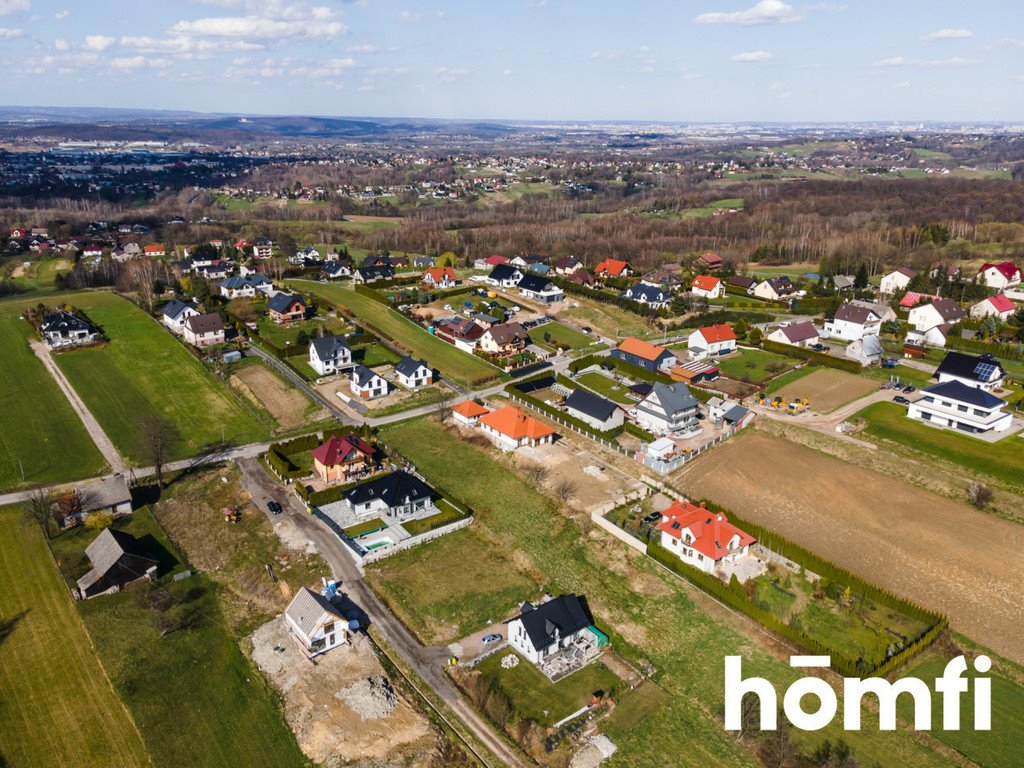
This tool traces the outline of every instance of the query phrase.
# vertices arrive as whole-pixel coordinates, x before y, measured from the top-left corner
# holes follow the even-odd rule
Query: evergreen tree
[[[862,263],[858,268],[855,275],[854,284],[854,290],[863,290],[869,285],[869,277],[866,264]]]

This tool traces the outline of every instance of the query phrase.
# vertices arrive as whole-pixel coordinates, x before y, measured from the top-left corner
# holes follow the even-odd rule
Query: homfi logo
[[[861,730],[861,702],[865,694],[875,694],[879,707],[879,728],[883,731],[896,729],[896,702],[901,695],[909,695],[913,700],[915,730],[927,731],[932,729],[932,692],[927,683],[919,678],[907,677],[892,681],[876,678],[843,678],[843,721],[845,731]],[[970,681],[962,676],[969,666],[962,655],[949,660],[942,675],[934,680],[934,691],[942,696],[942,731],[960,731],[960,698],[973,686],[974,731],[991,731],[991,682],[989,678],[976,677]],[[725,730],[742,731],[742,703],[745,695],[752,694],[758,699],[761,731],[772,731],[777,729],[778,697],[772,682],[760,677],[743,678],[741,656],[726,656],[725,661]],[[782,710],[792,726],[805,731],[815,731],[827,727],[837,715],[838,705],[836,691],[824,680],[810,675],[791,684],[783,696]],[[830,656],[791,656],[790,667],[805,669],[830,667]],[[991,669],[991,659],[981,654],[973,662],[974,669],[983,675]],[[807,711],[804,707],[804,698],[815,698],[818,706]]]

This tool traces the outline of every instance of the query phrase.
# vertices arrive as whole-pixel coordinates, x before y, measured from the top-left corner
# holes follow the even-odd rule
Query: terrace
[[[597,629],[591,627],[578,634],[569,645],[561,649],[553,655],[545,657],[538,667],[551,682],[555,683],[582,669],[600,656],[607,641],[607,637]]]

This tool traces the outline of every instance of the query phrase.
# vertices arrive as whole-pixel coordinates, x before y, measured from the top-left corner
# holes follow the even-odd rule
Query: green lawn
[[[566,296],[566,302],[574,302],[580,306],[560,311],[560,315],[582,326],[587,326],[604,336],[609,337],[616,341],[629,336],[646,339],[661,335],[662,331],[651,326],[640,316],[614,305],[595,301],[584,296],[574,294]]]
[[[318,329],[325,328],[330,335],[339,335],[351,331],[351,325],[341,318],[324,316],[298,322],[277,324],[265,316],[258,319],[259,337],[281,348],[290,345],[295,344],[300,333],[304,331],[308,338],[312,338]]]
[[[718,715],[723,702],[723,656],[742,654],[744,675],[766,676],[781,690],[799,676],[786,664],[773,658],[720,617],[712,617],[693,601],[709,604],[704,597],[645,557],[627,557],[623,544],[596,533],[582,535],[578,524],[559,512],[555,503],[494,458],[494,450],[470,445],[429,418],[383,427],[381,438],[411,460],[442,491],[467,502],[477,514],[472,530],[482,539],[502,544],[452,551],[443,548],[449,536],[372,566],[384,572],[401,602],[403,619],[413,616],[414,626],[432,631],[438,615],[421,609],[448,600],[458,609],[462,592],[485,589],[490,577],[508,572],[508,559],[541,576],[549,593],[574,592],[586,596],[599,628],[608,633],[616,649],[630,659],[649,661],[656,671],[656,680],[669,696],[665,704],[630,722],[633,727],[616,729],[618,751],[602,768],[652,768],[678,764],[683,754],[687,765],[759,766],[749,741],[739,742],[724,731]],[[793,735],[805,750],[828,738],[844,737],[862,765],[944,767],[948,762],[905,731],[878,733],[876,716],[866,712],[864,731],[844,733],[839,722],[818,733]],[[416,577],[425,572],[391,573],[394,561],[409,554],[429,565],[429,574],[459,573],[459,579],[434,580],[422,585]],[[626,720],[630,712],[615,713]]]
[[[533,341],[551,347],[560,347],[571,350],[580,349],[590,346],[595,340],[576,330],[558,322],[548,322],[543,325],[532,328],[527,333]],[[550,337],[550,342],[545,339]]]
[[[412,355],[427,360],[428,364],[437,369],[447,378],[463,384],[478,384],[498,379],[498,371],[480,359],[434,337],[424,329],[385,306],[345,286],[297,280],[289,281],[290,285],[346,308],[361,320],[377,328],[394,339],[400,346],[408,349]]]
[[[600,690],[609,695],[624,687],[621,680],[610,670],[599,662],[591,664],[554,684],[534,665],[519,655],[519,665],[509,669],[502,668],[501,659],[513,652],[509,649],[500,651],[487,658],[476,667],[484,677],[492,681],[507,694],[520,715],[546,725],[552,725],[589,703],[593,693]]]
[[[30,349],[28,342],[35,334],[28,322],[11,316],[2,316],[0,320],[0,357],[5,362],[0,368],[0,490],[9,490],[24,483],[49,483],[74,480],[101,474],[106,467],[106,463],[65,396],[42,363]]]
[[[362,347],[353,349],[353,361],[360,363],[371,368],[377,366],[397,363],[401,358],[389,349],[378,343],[374,343]]]
[[[152,416],[161,418],[174,427],[179,435],[172,452],[173,459],[193,456],[220,444],[222,435],[229,442],[241,444],[268,439],[268,431],[183,347],[152,319],[135,306],[121,299],[90,307],[87,295],[79,304],[94,322],[99,324],[111,341],[102,347],[70,351],[55,355],[58,365],[121,453],[130,461],[142,465],[150,464],[141,424],[143,417]]]
[[[1016,436],[1006,437],[995,443],[989,443],[960,433],[928,426],[906,417],[906,407],[891,402],[875,403],[857,414],[855,418],[864,418],[868,424],[863,433],[872,438],[892,441],[915,451],[960,465],[970,470],[996,478],[1007,484],[1018,487],[1024,484],[1024,439]]]
[[[574,379],[583,386],[619,404],[631,404],[636,402],[625,395],[628,389],[625,385],[616,382],[601,373],[589,372],[578,376]]]
[[[740,349],[738,352],[725,357],[716,359],[714,363],[720,370],[723,375],[736,380],[759,383],[780,372],[793,367],[798,363],[794,359],[757,349]]]
[[[765,390],[769,395],[783,388],[789,384],[802,378],[818,370],[822,370],[821,366],[806,365],[801,368],[789,371],[772,380],[766,385]]]
[[[133,768],[150,764],[139,732],[113,690],[37,527],[26,526],[17,507],[0,507],[0,659],[0,763],[11,768],[56,768],[64,766]]]

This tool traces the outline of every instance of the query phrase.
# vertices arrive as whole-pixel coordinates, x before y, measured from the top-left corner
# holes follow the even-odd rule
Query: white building
[[[535,606],[529,603],[524,604],[520,615],[508,623],[507,633],[509,644],[531,662],[540,665],[547,659],[560,653],[574,644],[579,639],[597,646],[598,636],[587,629],[593,625],[592,618],[580,599],[576,595],[568,594],[547,601]]]
[[[883,276],[880,282],[879,290],[881,294],[891,295],[903,290],[906,290],[912,279],[918,274],[917,271],[907,267],[902,267]]]
[[[1001,321],[1006,321],[1015,312],[1016,308],[1011,300],[1003,294],[997,294],[983,300],[972,306],[969,313],[972,318],[982,318],[990,316],[994,316]]]
[[[295,596],[285,611],[284,618],[286,626],[307,657],[311,658],[348,642],[348,622],[328,598],[304,587]]]
[[[786,300],[793,296],[796,292],[796,287],[788,276],[778,276],[762,281],[755,286],[753,290],[753,295],[763,299],[773,301]]]
[[[935,375],[940,383],[956,381],[968,386],[992,392],[1002,388],[1006,375],[1006,371],[992,355],[987,353],[980,356],[975,356],[958,352],[946,352],[945,357],[936,370]]]
[[[737,337],[731,327],[725,323],[716,325],[699,328],[691,333],[688,339],[688,352],[691,358],[696,360],[711,356],[718,356],[728,354],[736,350]]]
[[[868,335],[878,336],[881,329],[881,318],[874,310],[863,306],[851,303],[844,303],[837,310],[833,319],[825,322],[823,335],[827,338],[836,338],[848,341],[859,340]]]
[[[350,389],[355,396],[361,399],[374,399],[388,395],[388,386],[387,381],[364,365],[357,365],[350,374]]]
[[[434,506],[435,491],[418,477],[407,472],[399,470],[369,480],[345,491],[343,498],[349,512],[357,518],[363,520],[378,518],[392,518],[400,521],[421,515]]]
[[[687,502],[677,500],[662,512],[662,521],[657,527],[661,534],[661,546],[679,557],[681,561],[710,574],[726,563],[733,563],[749,555],[749,547],[756,541],[753,537],[730,523],[724,513],[710,511],[702,505],[696,506]]]
[[[44,317],[40,325],[40,330],[48,346],[53,347],[62,347],[90,343],[100,338],[100,333],[91,323],[64,310],[57,310],[56,312],[48,314]]]
[[[417,360],[407,356],[394,366],[399,383],[406,388],[415,390],[433,383],[433,372],[424,359]]]
[[[528,274],[523,276],[517,285],[521,295],[529,299],[545,304],[559,302],[564,299],[564,292],[547,278],[534,274]]]
[[[965,313],[958,303],[951,299],[938,298],[930,303],[917,305],[909,311],[908,321],[914,329],[923,332],[945,323],[954,324],[964,317]]]
[[[774,331],[766,337],[770,341],[802,347],[808,347],[819,343],[820,331],[809,321],[784,325]]]
[[[311,340],[309,348],[309,364],[319,375],[324,376],[332,374],[348,368],[352,366],[352,353],[344,336],[327,336]]]
[[[218,313],[208,313],[189,317],[185,324],[183,335],[187,342],[198,348],[217,345],[225,342],[226,335],[224,325]]]
[[[565,401],[563,405],[567,414],[600,431],[608,431],[624,424],[624,410],[614,402],[581,388],[573,391]]]
[[[947,381],[922,390],[922,396],[909,405],[907,416],[933,425],[975,434],[993,431],[1000,432],[1010,428],[1012,421],[1012,414],[1003,411],[1006,402],[983,389],[969,386],[958,381]]]
[[[197,307],[191,302],[184,302],[177,299],[173,299],[163,307],[161,315],[161,322],[176,334],[180,335],[184,333],[185,325],[186,321],[191,317],[198,316],[200,313]]]
[[[646,397],[634,407],[633,414],[638,426],[656,435],[662,435],[675,432],[691,432],[698,426],[699,414],[699,404],[685,383],[677,382],[671,385],[658,382]]]
[[[693,280],[691,284],[691,293],[709,299],[716,299],[722,297],[725,293],[725,288],[723,282],[717,277],[705,275],[698,275]]]
[[[1021,273],[1019,268],[1010,261],[998,264],[985,264],[980,268],[977,279],[978,282],[1002,292],[1016,287],[1021,284]]]
[[[671,296],[660,287],[642,283],[637,283],[625,289],[621,295],[626,298],[646,306],[650,306],[656,309],[660,309],[668,305]]]

